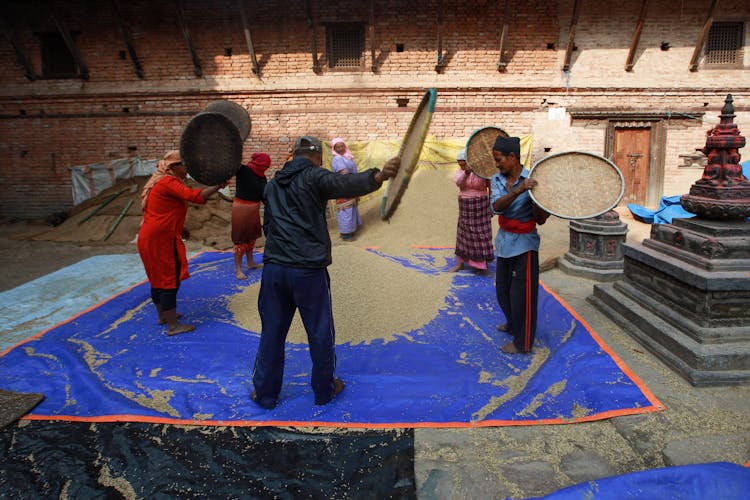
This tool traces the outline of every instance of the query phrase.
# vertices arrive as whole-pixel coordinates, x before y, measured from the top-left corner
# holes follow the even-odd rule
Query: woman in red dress
[[[187,172],[186,167],[182,164],[179,151],[170,151],[157,163],[156,171],[146,183],[141,194],[141,204],[144,216],[137,240],[138,250],[151,286],[151,297],[159,316],[159,324],[167,324],[167,335],[173,335],[188,332],[196,329],[194,325],[179,323],[176,308],[176,297],[181,282],[189,277],[186,250],[182,238],[186,232],[184,225],[187,212],[188,202],[206,204],[206,199],[223,187],[221,185],[202,188],[190,188],[185,183]]]

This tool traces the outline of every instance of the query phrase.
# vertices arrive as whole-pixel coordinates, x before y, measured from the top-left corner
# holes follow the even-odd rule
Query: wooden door
[[[624,195],[621,201],[621,206],[630,203],[645,205],[647,198],[650,167],[650,156],[651,128],[647,127],[639,128],[632,128],[615,128],[613,150],[614,150],[613,161],[623,174],[625,185]]]

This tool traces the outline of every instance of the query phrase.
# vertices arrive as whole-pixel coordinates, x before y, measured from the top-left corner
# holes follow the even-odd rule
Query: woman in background
[[[265,174],[271,163],[270,156],[263,152],[253,153],[250,161],[246,165],[242,165],[236,175],[236,185],[235,196],[233,200],[231,216],[233,249],[236,279],[246,279],[247,275],[242,271],[242,260],[245,255],[248,269],[260,269],[263,264],[255,264],[253,260],[253,252],[256,240],[262,235],[262,224],[260,214],[260,208],[267,180]]]
[[[458,198],[458,204],[459,208],[455,251],[457,262],[450,272],[456,272],[463,269],[465,262],[483,276],[488,274],[487,263],[494,260],[494,249],[492,241],[492,227],[491,222],[492,214],[490,206],[489,189],[490,181],[475,175],[466,161],[466,152],[464,148],[457,156],[458,169],[454,177],[455,182],[459,189]]]
[[[157,310],[159,324],[167,324],[167,335],[174,335],[191,331],[195,329],[194,325],[180,323],[176,307],[176,298],[180,283],[189,277],[186,250],[182,237],[190,237],[184,226],[188,203],[205,204],[207,199],[226,184],[202,188],[191,188],[185,184],[187,169],[182,163],[179,152],[175,150],[167,152],[163,159],[158,162],[155,172],[146,183],[141,194],[141,205],[143,212],[143,222],[139,231],[137,242],[138,250],[151,286],[151,298]]]
[[[358,198],[336,199],[338,225],[341,238],[345,241],[351,241],[355,233],[362,222],[358,209]],[[352,154],[343,139],[335,137],[332,141],[332,170],[337,173],[344,174],[353,174],[357,173],[357,166]]]

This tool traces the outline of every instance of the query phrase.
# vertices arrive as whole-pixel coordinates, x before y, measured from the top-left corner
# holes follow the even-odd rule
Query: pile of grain
[[[354,242],[344,242],[339,239],[335,220],[329,225],[333,244],[333,263],[329,268],[337,339],[337,343],[368,343],[378,339],[386,342],[394,339],[399,333],[415,331],[434,318],[445,305],[453,275],[448,273],[431,276],[365,250],[374,247],[386,254],[410,259],[419,250],[414,246],[447,247],[444,258],[452,260],[457,218],[457,188],[452,180],[453,170],[418,170],[414,175],[397,209],[388,222],[380,219],[380,195],[361,204],[360,209],[364,222]],[[257,309],[257,300],[260,284],[253,284],[232,298],[230,308],[238,324],[248,330],[259,332],[261,327]],[[297,313],[290,330],[289,341],[306,344],[306,334]],[[445,260],[433,264],[439,268],[449,264]]]
[[[449,292],[452,275],[447,273],[436,276],[431,276],[360,248],[340,245],[334,248],[333,254],[334,264],[329,267],[337,343],[368,344],[375,340],[391,341],[401,334],[413,331],[418,335],[421,327],[433,319],[445,305],[445,299]],[[247,287],[230,299],[229,308],[239,326],[250,331],[260,332],[261,328],[257,305],[260,282]],[[306,333],[297,312],[289,332],[289,342],[307,343]]]
[[[386,251],[396,250],[401,254],[413,245],[438,246],[450,246],[454,245],[457,216],[457,188],[453,180],[453,168],[438,170],[424,168],[415,172],[395,212],[389,221],[381,221],[380,214],[382,192],[376,193],[359,206],[364,223],[357,234],[357,246],[376,246]],[[109,245],[126,244],[135,240],[142,220],[140,194],[147,177],[137,177],[132,179],[123,179],[97,196],[71,209],[66,220],[62,224],[33,236],[34,241],[74,242],[84,245]],[[205,206],[190,204],[185,225],[191,234],[190,242],[221,250],[231,249],[231,202],[214,195]],[[339,244],[336,219],[334,215],[329,221],[334,244]],[[103,208],[99,208],[107,199],[119,192],[118,196]],[[255,246],[261,248],[265,242],[262,237]],[[200,186],[189,180],[191,187]],[[107,238],[107,234],[114,224],[114,229]]]
[[[32,239],[38,241],[73,242],[83,245],[118,245],[134,242],[141,225],[143,215],[140,202],[140,194],[148,177],[141,176],[128,179],[121,179],[115,184],[98,195],[71,209],[67,215],[67,219],[59,225],[44,232],[34,235]],[[231,236],[231,202],[214,195],[203,205],[189,204],[185,225],[191,234],[190,241],[219,250],[225,250],[232,247]],[[203,187],[193,181],[187,181],[191,187]],[[113,195],[117,196],[109,202]]]
[[[363,245],[376,246],[387,252],[396,251],[400,253],[403,249],[415,246],[452,247],[455,243],[458,208],[457,196],[458,189],[453,180],[455,169],[441,170],[418,169],[412,177],[396,210],[387,222],[380,219],[380,197],[370,200],[360,208],[364,223],[357,236],[357,243]]]

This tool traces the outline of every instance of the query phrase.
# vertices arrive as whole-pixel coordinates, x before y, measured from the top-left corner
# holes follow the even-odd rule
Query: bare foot
[[[247,275],[245,275],[243,271],[240,269],[241,270],[236,270],[236,274],[235,274],[237,279],[242,280],[247,279]]]
[[[501,349],[503,352],[511,354],[519,353],[522,351],[519,351],[516,347],[513,342],[507,342]]]
[[[193,331],[196,327],[194,325],[178,323],[177,324],[169,327],[167,331],[167,335],[170,336],[176,335]]]
[[[458,263],[451,268],[450,268],[448,272],[456,272],[463,269],[463,263]]]
[[[163,325],[167,323],[167,322],[166,318],[162,317],[161,317],[158,322],[159,325]],[[179,313],[176,316],[177,319],[181,318],[183,315]]]
[[[248,270],[258,269],[262,269],[263,268],[263,264],[258,264],[252,263],[254,264],[248,264],[247,269],[248,267]]]
[[[540,273],[554,268],[558,265],[559,257],[555,256],[556,257],[551,257],[547,259],[539,265],[539,271]]]

